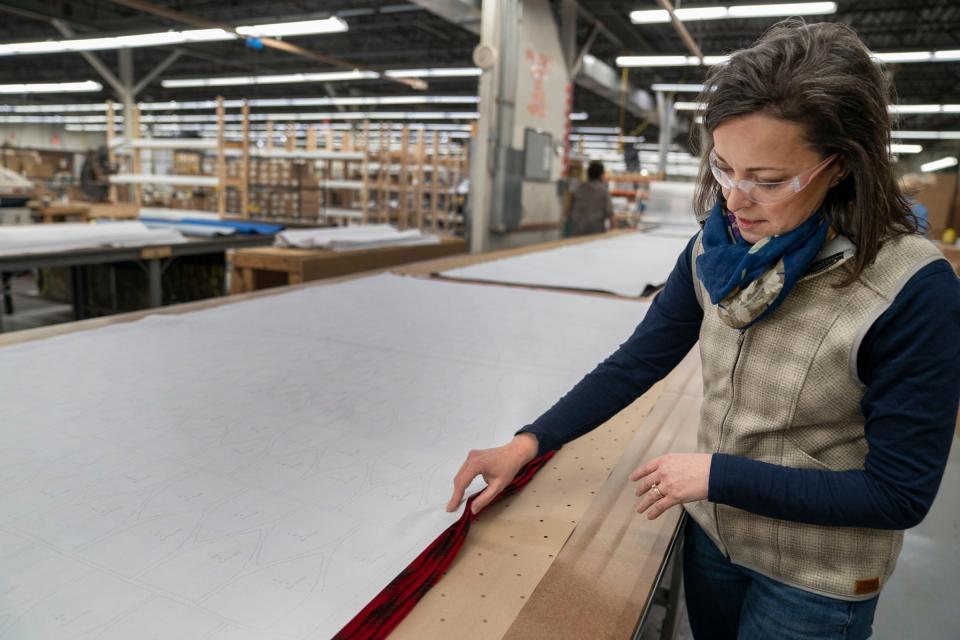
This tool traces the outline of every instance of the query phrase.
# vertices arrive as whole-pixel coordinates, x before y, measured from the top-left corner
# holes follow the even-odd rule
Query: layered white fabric
[[[179,316],[162,316],[0,349],[0,386],[4,395],[0,451],[0,638],[87,639],[173,638],[286,640],[331,638],[458,515],[444,513],[453,477],[469,448],[496,446],[535,418],[628,337],[647,309],[643,303],[414,279],[385,275],[286,293]]]
[[[186,242],[186,238],[177,229],[151,229],[141,222],[135,221],[125,221],[95,224],[76,223],[58,224],[24,225],[0,227],[0,256],[21,255],[40,253],[49,253],[73,250],[118,247],[132,247],[157,244],[166,245]]]
[[[535,252],[446,271],[441,274],[447,278],[533,286],[608,292],[627,297],[640,297],[648,288],[663,285],[691,236],[657,236],[641,233],[631,234],[566,246],[547,251]]]
[[[418,228],[401,231],[392,225],[378,224],[328,228],[290,229],[280,232],[275,239],[275,246],[314,249],[326,249],[336,251],[395,246],[439,244],[439,237],[422,233]]]

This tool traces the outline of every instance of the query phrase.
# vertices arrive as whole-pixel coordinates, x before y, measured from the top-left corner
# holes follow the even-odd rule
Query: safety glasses
[[[740,190],[750,201],[759,204],[770,204],[783,201],[793,196],[809,185],[813,178],[836,158],[837,154],[829,156],[813,167],[787,180],[774,182],[760,182],[748,180],[736,180],[730,170],[720,168],[717,163],[718,159],[715,151],[710,151],[709,162],[712,174],[721,187],[728,193],[735,188]]]

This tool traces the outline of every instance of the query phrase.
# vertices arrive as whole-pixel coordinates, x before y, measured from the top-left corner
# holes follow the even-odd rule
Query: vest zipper
[[[731,398],[720,424],[718,439],[715,453],[719,453],[722,448],[722,443],[725,423],[734,404],[735,392],[735,378],[736,370],[740,359],[747,330],[748,329],[744,329],[739,332],[736,355],[731,371],[730,379],[731,385]],[[722,551],[725,556],[729,557],[728,553],[720,531],[718,506],[715,502],[713,506],[714,512],[714,517],[717,528],[717,534],[722,546]]]

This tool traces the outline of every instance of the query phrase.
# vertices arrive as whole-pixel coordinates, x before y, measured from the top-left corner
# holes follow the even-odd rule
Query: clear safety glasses
[[[837,154],[829,156],[813,167],[800,174],[787,180],[774,182],[760,182],[748,180],[736,180],[729,169],[722,169],[717,165],[718,159],[714,150],[710,152],[709,159],[710,168],[715,179],[727,193],[735,188],[740,190],[748,199],[757,204],[772,204],[788,199],[809,185],[813,178],[836,158]]]

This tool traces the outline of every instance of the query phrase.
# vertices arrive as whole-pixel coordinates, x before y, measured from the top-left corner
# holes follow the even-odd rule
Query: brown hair
[[[691,129],[691,144],[703,153],[694,204],[702,216],[723,196],[705,160],[713,146],[712,132],[727,119],[754,113],[762,113],[801,125],[807,142],[824,157],[838,153],[847,168],[839,183],[827,192],[823,209],[832,226],[857,244],[851,275],[843,284],[853,282],[876,257],[882,241],[890,236],[917,231],[917,221],[897,184],[889,154],[890,126],[888,103],[892,90],[881,68],[852,29],[839,23],[808,24],[794,18],[774,25],[750,48],[734,53],[728,61],[710,68],[700,100],[705,105],[702,126]]]

